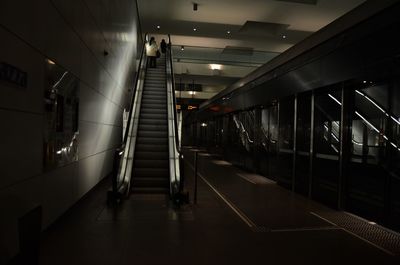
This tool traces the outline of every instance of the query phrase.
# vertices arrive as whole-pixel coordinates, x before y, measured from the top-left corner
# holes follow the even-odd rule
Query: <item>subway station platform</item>
[[[399,264],[399,235],[347,213],[335,211],[281,187],[274,182],[264,177],[244,171],[212,154],[193,148],[185,148],[185,186],[190,195],[190,203],[178,208],[174,207],[166,195],[133,194],[118,207],[107,205],[106,193],[111,184],[110,178],[105,179],[65,214],[43,234],[40,253],[40,264],[98,264],[241,264]],[[194,205],[194,154],[197,150],[198,181],[197,202]]]

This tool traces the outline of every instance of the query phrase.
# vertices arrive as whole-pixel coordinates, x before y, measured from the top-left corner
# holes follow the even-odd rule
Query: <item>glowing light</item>
[[[339,151],[332,143],[331,146],[337,154],[338,152],[339,154]]]
[[[342,105],[340,101],[330,94],[327,95],[334,100],[334,101],[340,105]]]
[[[195,95],[197,93],[194,91],[189,91],[190,96],[191,95]]]
[[[339,142],[339,138],[332,132],[331,134],[335,140]]]
[[[197,31],[197,28],[193,28],[193,31]]]
[[[364,96],[364,94],[358,90],[356,90],[354,91],[362,96]],[[366,82],[365,80],[364,82]]]
[[[157,29],[160,29],[160,27],[161,26],[157,25]]]
[[[55,88],[60,84],[63,79],[68,73],[68,71],[64,72],[60,79],[53,85],[53,88]]]
[[[382,112],[386,114],[386,112],[378,105],[371,99],[367,96],[365,95],[363,96],[369,101]]]
[[[46,62],[51,65],[55,65],[55,62],[49,59],[46,59]]]
[[[215,64],[211,64],[209,65],[212,70],[221,70],[222,66],[223,65]]]
[[[360,114],[356,111],[355,110],[355,114],[359,116],[364,122],[378,133],[380,133],[378,129],[375,127],[367,120]]]
[[[206,123],[202,123],[201,126],[202,127],[207,127],[207,124]]]
[[[356,140],[352,140],[353,143],[359,146],[362,146],[364,144],[354,141]]]
[[[395,117],[391,116],[391,119],[397,123],[399,126],[400,124],[400,123]]]
[[[232,32],[228,30],[227,33],[228,34],[230,34]]]

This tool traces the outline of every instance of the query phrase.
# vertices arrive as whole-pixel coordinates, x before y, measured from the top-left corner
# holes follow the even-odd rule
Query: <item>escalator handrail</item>
[[[174,73],[173,69],[172,50],[172,46],[171,37],[169,33],[168,35],[168,42],[169,40],[168,46],[169,46],[167,50],[168,50],[169,54],[169,62],[171,66],[171,73],[172,83],[173,99],[173,103],[175,107],[175,111],[173,112],[174,116],[174,122],[175,138],[176,148],[180,154],[181,152],[181,144],[179,139],[178,130],[177,118],[176,103],[176,99],[175,92],[176,90]]]
[[[121,156],[124,156],[126,145],[129,135],[130,128],[132,124],[131,123],[132,117],[134,110],[135,103],[135,99],[138,89],[139,82],[141,75],[141,71],[145,70],[145,67],[142,67],[144,60],[146,49],[146,41],[144,41],[142,45],[141,54],[138,66],[138,71],[136,75],[130,103],[128,118],[126,126],[123,140],[120,148],[118,148],[116,155],[120,156],[118,160],[114,158],[114,163],[119,161],[118,165],[117,172],[114,173],[113,178],[113,191],[115,196],[119,192],[126,182],[126,170],[122,179],[118,184],[118,177],[121,173],[122,168],[124,164],[123,161],[123,157],[121,161]],[[145,39],[146,39],[147,34],[146,32]]]
[[[176,105],[175,87],[175,81],[173,69],[173,62],[171,44],[171,38],[168,34],[168,43],[167,52],[168,58],[166,70],[167,72],[167,85],[169,98],[168,103],[169,117],[171,129],[169,130],[170,152],[170,174],[171,172],[170,181],[171,195],[174,202],[179,204],[181,203],[180,196],[182,192],[184,184],[183,163],[182,161],[183,157],[181,150],[180,129],[178,125],[178,117]],[[180,121],[179,125],[183,124]],[[170,120],[172,118],[173,121]]]
[[[145,51],[146,41],[143,41],[141,52],[141,54],[139,64],[138,72],[135,78],[134,87],[132,93],[130,108],[129,112],[127,125],[125,129],[125,132],[123,142],[123,144],[124,146],[127,140],[130,123],[132,115],[133,106],[134,106],[133,102],[136,94],[139,80],[141,68],[140,67],[142,63]],[[145,34],[145,38],[146,40],[147,33]]]

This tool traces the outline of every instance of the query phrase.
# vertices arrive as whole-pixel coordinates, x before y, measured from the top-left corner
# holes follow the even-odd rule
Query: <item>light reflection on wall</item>
[[[128,90],[132,88],[134,84],[130,83],[135,73],[136,67],[137,35],[137,25],[135,19],[127,32],[109,32],[105,33],[105,37],[115,43],[116,41],[115,50],[116,54],[111,54],[108,56],[115,56],[112,65],[108,65],[107,69],[112,68],[111,72],[113,76],[113,80],[105,76],[99,76],[103,80],[102,85],[109,100],[103,101],[101,107],[96,107],[97,112],[96,119],[100,124],[90,130],[90,135],[85,135],[89,142],[83,144],[86,146],[85,151],[89,154],[96,154],[104,152],[100,158],[96,160],[96,165],[89,162],[80,164],[80,169],[82,174],[88,177],[84,185],[91,185],[88,183],[95,183],[104,171],[103,167],[111,166],[113,150],[122,142],[122,114],[126,98],[131,99]],[[92,116],[86,113],[82,113],[83,117]],[[85,111],[94,111],[89,108],[85,108]]]

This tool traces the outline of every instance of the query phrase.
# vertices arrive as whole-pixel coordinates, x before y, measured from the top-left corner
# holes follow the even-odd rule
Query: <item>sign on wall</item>
[[[27,77],[28,79],[27,73],[23,71],[16,67],[4,62],[0,62],[0,80],[3,81],[25,88],[27,87]]]

